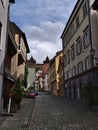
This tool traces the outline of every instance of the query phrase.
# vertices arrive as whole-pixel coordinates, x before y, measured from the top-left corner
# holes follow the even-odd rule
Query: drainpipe
[[[7,50],[8,40],[8,33],[9,19],[9,15],[10,7],[11,3],[9,2],[7,14],[7,23],[6,36],[5,48],[4,57],[4,61],[3,74],[3,78],[2,91],[2,107],[1,105],[2,109],[1,114],[3,111],[3,103],[4,99],[3,96],[5,84],[5,63],[7,54]]]
[[[91,65],[93,76],[93,82],[95,83],[96,80],[95,79],[94,64],[94,60],[95,50],[93,49],[92,36],[91,23],[91,17],[90,13],[91,9],[90,4],[90,0],[88,0],[88,13],[89,21],[90,35],[91,48],[90,53],[91,61]]]

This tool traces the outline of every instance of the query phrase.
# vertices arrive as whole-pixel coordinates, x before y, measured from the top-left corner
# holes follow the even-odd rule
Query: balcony
[[[7,48],[7,52],[12,58],[17,52],[17,46],[14,39],[12,34],[9,28],[8,29],[8,39]]]
[[[5,72],[9,74],[11,74],[11,60],[13,56],[17,53],[17,46],[13,37],[11,33],[9,27],[8,30],[8,38],[7,49],[7,53],[5,63]]]

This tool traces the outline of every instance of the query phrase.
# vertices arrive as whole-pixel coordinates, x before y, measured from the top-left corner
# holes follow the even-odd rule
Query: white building
[[[84,84],[90,82],[98,85],[98,42],[98,12],[95,10],[93,10],[92,5],[94,2],[94,0],[78,0],[71,14],[63,32],[61,37],[62,39],[63,50],[64,58],[64,71],[65,89],[65,96],[68,98],[79,98],[77,99],[83,98],[83,95],[81,94],[81,90]]]
[[[1,114],[2,102],[2,91],[3,85],[4,71],[4,64],[5,56],[7,39],[7,34],[8,20],[9,16],[8,18],[9,10],[10,3],[14,3],[16,1],[14,0],[1,0],[0,3],[0,112]]]

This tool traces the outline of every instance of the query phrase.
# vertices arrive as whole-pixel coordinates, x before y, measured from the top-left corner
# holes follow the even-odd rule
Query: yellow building
[[[64,97],[65,95],[64,81],[64,61],[63,63],[64,59],[63,61],[63,55],[61,55],[59,59],[58,73],[59,75],[59,85],[58,83],[59,87],[59,96],[60,96]]]
[[[25,34],[23,31],[22,33],[22,31],[15,23],[11,22],[10,23],[10,29],[15,40],[17,47],[17,51],[16,55],[13,56],[11,60],[11,67],[12,65],[11,70],[11,75],[15,77],[16,78],[20,78],[21,81],[24,81],[25,68],[26,64],[27,57],[27,53],[29,53],[29,49]]]
[[[54,95],[59,96],[60,94],[60,90],[59,86],[60,82],[59,71],[58,73],[59,65],[60,58],[63,54],[62,51],[58,51],[60,52],[57,52],[55,57],[50,61],[49,68],[48,76],[49,78],[48,77],[49,87],[49,91]]]

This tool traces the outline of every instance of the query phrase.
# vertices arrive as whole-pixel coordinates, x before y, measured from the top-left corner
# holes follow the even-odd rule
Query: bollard
[[[12,93],[10,93],[9,99],[8,110],[8,115],[10,113],[11,103],[12,97]]]

